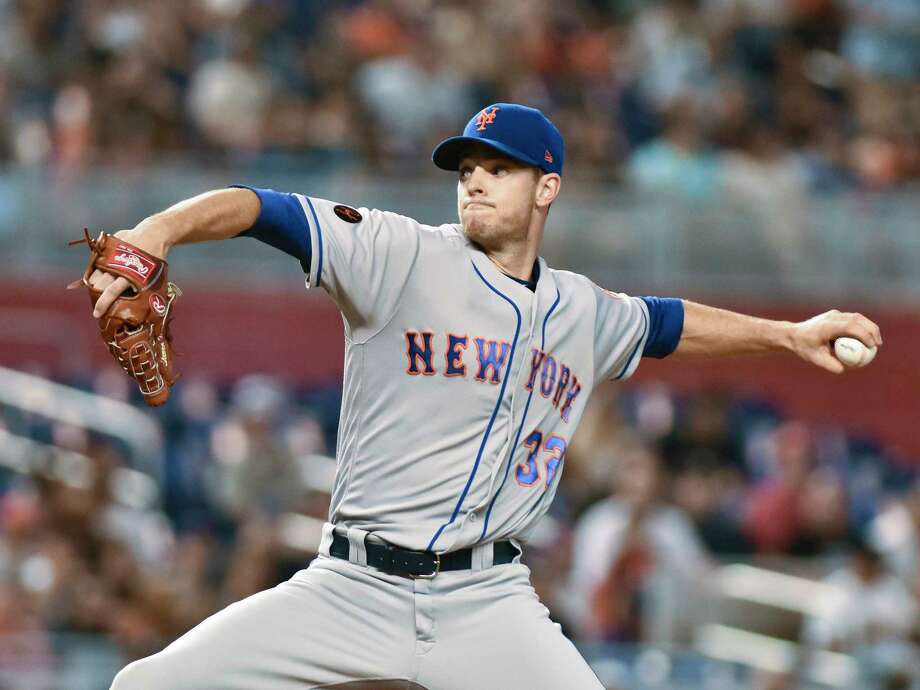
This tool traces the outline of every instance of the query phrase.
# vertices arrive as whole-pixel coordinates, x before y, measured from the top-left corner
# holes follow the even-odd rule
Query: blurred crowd
[[[192,155],[205,162],[277,166],[296,165],[350,166],[402,176],[427,171],[430,146],[445,135],[455,133],[478,108],[493,101],[520,101],[545,109],[567,135],[568,175],[635,185],[696,200],[721,192],[773,205],[805,191],[828,192],[853,188],[890,189],[920,176],[920,5],[914,0],[569,0],[461,0],[160,0],[0,0],[0,161],[66,170],[90,165],[139,166],[156,159]]]
[[[868,442],[848,437],[840,428],[814,428],[785,417],[765,402],[715,392],[681,396],[657,383],[624,389],[608,387],[597,390],[575,443],[570,447],[556,500],[524,550],[538,593],[568,634],[580,642],[690,644],[706,601],[707,583],[721,564],[744,561],[799,575],[830,585],[801,622],[800,641],[815,648],[864,655],[888,673],[915,672],[920,619],[920,481],[915,467],[901,465]],[[267,376],[248,376],[226,390],[204,380],[184,380],[171,404],[156,411],[164,436],[164,466],[143,471],[157,476],[158,498],[120,475],[135,462],[123,442],[9,408],[0,413],[0,428],[86,460],[78,471],[35,451],[28,467],[0,451],[0,667],[12,671],[54,666],[51,633],[94,633],[114,641],[123,660],[151,654],[216,610],[289,577],[313,558],[331,493],[338,399],[334,392],[298,392]],[[118,372],[104,372],[85,385],[112,398],[130,400],[129,381]]]
[[[802,208],[809,193],[897,189],[920,179],[920,3],[916,0],[303,0],[0,0],[0,166],[67,174],[101,166],[127,170],[171,160],[249,170],[364,172],[394,176],[427,174],[431,146],[459,130],[475,110],[494,101],[519,101],[540,107],[559,124],[567,140],[567,176],[664,193],[691,207],[718,195],[768,212],[768,240],[786,268],[801,260]],[[579,642],[688,644],[701,620],[720,565],[745,561],[827,585],[804,614],[796,636],[807,647],[849,653],[896,684],[920,658],[920,480],[915,469],[837,428],[808,426],[759,400],[719,391],[683,396],[658,384],[598,389],[566,459],[557,499],[525,549],[536,589],[566,632]],[[10,408],[0,408],[0,430],[44,444],[16,457],[0,442],[0,689],[17,686],[22,673],[35,673],[29,688],[50,688],[60,634],[87,634],[112,640],[122,661],[148,655],[227,604],[284,580],[311,561],[332,490],[339,391],[296,391],[271,378],[253,375],[226,387],[201,379],[182,380],[173,403],[155,412],[162,432],[163,465],[145,468],[123,441]],[[67,382],[121,401],[135,395],[121,371],[103,371],[91,380]]]

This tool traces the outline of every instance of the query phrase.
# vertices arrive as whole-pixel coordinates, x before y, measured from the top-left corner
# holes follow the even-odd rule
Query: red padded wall
[[[770,356],[711,361],[645,360],[634,380],[663,380],[684,391],[716,387],[754,391],[778,402],[788,413],[816,422],[836,421],[880,438],[892,450],[920,461],[920,364],[917,359],[920,340],[920,309],[864,310],[882,326],[885,345],[870,368],[835,377],[788,356]],[[230,286],[184,284],[185,293],[178,305],[174,329],[180,372],[208,374],[219,379],[254,372],[274,373],[293,383],[312,385],[333,384],[341,380],[343,329],[340,315],[324,293],[309,294],[297,285],[254,291]],[[56,281],[0,281],[0,364],[15,367],[37,366],[50,374],[64,376],[109,362],[88,316],[88,299],[82,291],[65,292],[66,277]],[[718,305],[776,318],[798,320],[823,310],[826,306],[785,308],[725,303]],[[839,308],[856,309],[856,305],[834,305]]]

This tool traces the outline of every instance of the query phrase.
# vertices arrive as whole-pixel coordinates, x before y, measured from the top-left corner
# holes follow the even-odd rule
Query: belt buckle
[[[440,570],[441,563],[440,558],[440,553],[434,551],[433,553],[435,560],[435,568],[433,572],[429,574],[413,574],[412,577],[414,579],[433,579],[439,574]]]

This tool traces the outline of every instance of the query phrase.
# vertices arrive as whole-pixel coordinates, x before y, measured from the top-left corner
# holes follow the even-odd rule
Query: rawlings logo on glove
[[[167,304],[159,294],[154,293],[154,294],[150,296],[150,306],[158,315],[163,316],[166,314]]]
[[[167,262],[105,232],[93,240],[85,228],[83,238],[69,244],[87,243],[92,254],[82,279],[69,285],[68,290],[83,285],[88,290],[93,307],[103,292],[91,286],[90,277],[96,269],[126,279],[132,288],[119,295],[99,321],[100,334],[108,350],[127,374],[135,380],[148,405],[157,406],[167,401],[172,386],[179,377],[172,370],[173,352],[169,330],[170,320],[169,315],[173,302],[181,293],[177,286],[167,280]]]
[[[138,254],[136,248],[128,248],[123,244],[118,245],[119,253],[115,253],[112,257],[112,264],[106,265],[105,268],[110,268],[119,265],[131,271],[145,283],[149,279],[152,270],[156,268],[156,263],[148,260],[144,257]]]

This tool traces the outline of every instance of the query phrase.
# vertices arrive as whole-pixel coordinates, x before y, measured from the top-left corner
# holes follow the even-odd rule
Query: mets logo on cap
[[[479,114],[476,120],[477,127],[477,131],[484,131],[488,125],[490,125],[494,123],[499,108],[497,106],[493,106],[490,110],[482,110]]]

